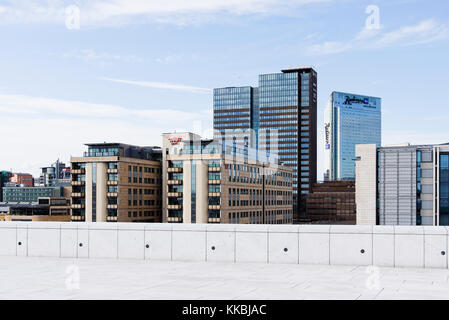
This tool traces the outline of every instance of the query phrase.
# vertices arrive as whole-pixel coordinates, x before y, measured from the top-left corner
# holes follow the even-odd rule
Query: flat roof
[[[2,261],[2,290],[0,290],[0,300],[11,299],[108,299],[195,300],[271,300],[336,299],[340,300],[449,299],[448,269],[440,269],[389,268],[368,266],[342,266],[209,262],[184,262],[145,260],[85,259],[59,258],[16,257],[3,256]],[[79,272],[79,283],[70,282],[71,287],[67,287],[67,269],[71,272]]]
[[[347,95],[359,96],[372,98],[379,99],[383,99],[380,97],[369,95],[357,93],[352,93],[341,91],[332,91],[331,95],[333,95],[335,93],[339,93]]]
[[[312,70],[316,72],[314,68],[311,66],[294,66],[281,70],[284,73],[288,73],[304,71],[308,71]]]
[[[140,146],[128,144],[120,143],[115,143],[113,142],[109,143],[106,142],[102,143],[85,143],[84,145],[91,147],[94,146],[112,146],[127,147],[146,148],[162,149],[161,148],[160,146]]]

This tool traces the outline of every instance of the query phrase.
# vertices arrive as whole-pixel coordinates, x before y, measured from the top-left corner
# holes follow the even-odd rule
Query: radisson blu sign
[[[380,105],[380,98],[350,94],[346,93],[338,92],[334,92],[334,96],[333,99],[334,105],[363,107],[377,109]]]

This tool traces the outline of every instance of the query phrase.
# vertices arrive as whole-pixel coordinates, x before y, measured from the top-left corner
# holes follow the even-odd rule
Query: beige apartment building
[[[157,147],[141,147],[115,143],[102,143],[98,144],[87,144],[88,148],[83,157],[71,157],[71,184],[72,188],[71,199],[71,221],[100,222],[158,222],[162,221],[161,200],[161,149]]]
[[[293,208],[292,187],[293,177],[291,169],[278,163],[275,158],[267,158],[257,154],[253,149],[238,144],[232,145],[225,145],[213,139],[202,139],[197,134],[187,133],[169,133],[163,134],[163,148],[162,175],[163,179],[162,200],[163,222],[184,223],[279,224],[291,224],[293,217]]]

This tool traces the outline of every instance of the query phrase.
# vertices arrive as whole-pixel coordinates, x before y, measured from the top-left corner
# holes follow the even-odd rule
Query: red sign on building
[[[172,145],[176,145],[183,140],[182,139],[181,137],[176,137],[174,138],[170,138],[168,139],[169,141]]]

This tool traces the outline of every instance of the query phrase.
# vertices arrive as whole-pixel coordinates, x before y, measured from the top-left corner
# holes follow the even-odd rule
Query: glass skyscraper
[[[222,136],[239,141],[239,133],[228,129],[236,130],[241,129],[252,131],[253,139],[243,135],[243,139],[254,141],[254,146],[268,154],[274,153],[278,154],[280,161],[293,169],[294,222],[298,222],[300,214],[305,209],[305,196],[312,191],[312,186],[316,181],[316,146],[317,80],[317,73],[313,68],[290,68],[279,73],[259,75],[259,88],[246,87],[214,89],[214,129],[219,131]]]
[[[333,92],[330,97],[330,100],[325,110],[325,170],[324,181],[343,180],[355,180],[355,144],[376,144],[379,148],[381,145],[381,99],[376,97],[365,96],[339,92]]]
[[[247,86],[245,87],[231,87],[214,89],[213,103],[214,107],[214,126],[215,134],[214,138],[221,138],[227,141],[232,141],[237,144],[257,147],[257,139],[251,128],[257,130],[259,126],[258,88]]]

